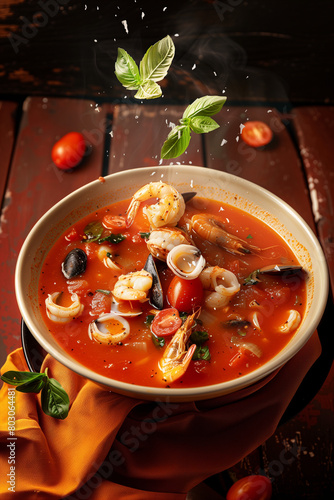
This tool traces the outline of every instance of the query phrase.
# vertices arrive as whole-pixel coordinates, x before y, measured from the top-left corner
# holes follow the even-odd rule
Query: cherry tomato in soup
[[[167,299],[169,304],[174,307],[179,311],[190,313],[197,307],[201,305],[203,298],[203,287],[200,278],[196,278],[191,280],[186,280],[177,276],[175,276],[172,280],[168,288],[167,293]]]
[[[239,480],[230,488],[226,496],[226,500],[270,500],[272,493],[272,488],[271,481],[266,476],[258,475],[250,475]]]
[[[82,160],[87,150],[87,146],[84,137],[81,133],[75,132],[70,132],[64,136],[58,141],[54,145],[51,152],[51,156],[53,161],[59,169],[66,170],[72,169],[79,164]]]
[[[268,125],[263,122],[257,121],[249,121],[244,124],[241,134],[242,139],[250,146],[255,147],[261,147],[266,145],[270,143],[273,137],[272,131]]]
[[[126,221],[124,217],[120,216],[115,216],[107,214],[103,218],[102,223],[104,227],[113,231],[113,233],[119,233],[126,229]]]
[[[151,329],[154,334],[159,337],[167,336],[175,334],[182,324],[182,320],[179,316],[178,310],[174,308],[169,308],[159,311],[154,318],[151,325]]]

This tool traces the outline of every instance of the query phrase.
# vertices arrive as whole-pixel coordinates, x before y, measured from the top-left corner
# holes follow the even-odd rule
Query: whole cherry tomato
[[[259,121],[249,121],[245,123],[243,128],[241,132],[241,136],[244,141],[250,146],[255,147],[261,147],[266,145],[270,143],[273,137],[273,133],[269,126],[263,122]]]
[[[167,293],[167,300],[170,305],[178,310],[182,312],[191,313],[194,309],[202,304],[203,296],[203,287],[200,278],[196,278],[191,280],[188,280],[175,276],[172,280],[168,288]]]
[[[151,329],[154,334],[159,337],[168,336],[175,334],[182,324],[182,319],[180,318],[178,310],[174,308],[169,308],[161,310],[157,313],[153,320],[151,325]]]
[[[78,165],[82,160],[85,155],[87,150],[87,146],[84,137],[81,133],[75,132],[70,132],[62,137],[60,140],[55,143],[52,149],[51,155],[53,161],[59,169],[66,170],[72,169]]]
[[[226,500],[270,500],[272,493],[272,488],[271,481],[266,476],[258,475],[250,475],[239,480],[235,483],[233,485],[229,490],[226,497]]]

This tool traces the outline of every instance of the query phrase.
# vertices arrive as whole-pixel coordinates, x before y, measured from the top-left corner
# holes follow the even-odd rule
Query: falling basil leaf
[[[89,223],[88,223],[84,229],[84,241],[88,241],[92,242],[100,239],[104,229],[101,222],[97,221],[93,221]]]
[[[167,159],[174,158],[184,153],[188,146],[191,138],[190,134],[190,130],[189,126],[179,125],[175,126],[169,134],[161,150],[161,159]]]
[[[126,238],[127,237],[120,233],[118,234],[110,234],[109,236],[102,238],[99,239],[98,242],[100,244],[107,241],[108,242],[115,244],[117,244],[126,239]]]
[[[39,393],[44,386],[47,379],[47,376],[43,373],[35,373],[15,371],[9,371],[2,375],[0,379],[8,384],[16,386],[18,391],[26,393],[32,392],[33,393]]]
[[[143,81],[148,80],[152,80],[155,82],[162,80],[166,75],[173,59],[175,52],[175,47],[171,37],[168,35],[150,47],[145,54],[140,64],[140,74]]]
[[[152,80],[147,80],[141,85],[140,86],[138,92],[133,96],[137,99],[152,99],[160,97],[162,95],[162,91],[160,86]]]
[[[42,408],[44,413],[55,418],[61,419],[65,419],[67,417],[69,409],[69,398],[66,392],[59,383],[59,382],[50,377],[42,390],[41,397]]]
[[[188,118],[192,118],[196,116],[208,116],[210,117],[218,113],[222,108],[226,100],[226,97],[216,96],[204,96],[197,99],[191,104],[187,107],[183,115],[183,119]]]
[[[120,82],[126,89],[131,90],[137,90],[140,86],[141,81],[138,67],[133,59],[124,49],[118,48],[118,54],[117,59],[115,65],[115,72],[116,76]]]
[[[219,128],[219,126],[217,122],[211,118],[207,116],[194,116],[196,117],[190,119],[190,127],[194,132],[198,134],[203,133],[207,133]]]

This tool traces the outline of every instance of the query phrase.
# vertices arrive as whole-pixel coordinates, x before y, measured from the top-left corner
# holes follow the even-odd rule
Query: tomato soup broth
[[[119,275],[143,269],[149,253],[146,241],[150,228],[141,209],[154,201],[142,203],[132,225],[115,231],[104,229],[103,239],[111,233],[121,234],[126,237],[117,243],[105,241],[115,262],[121,266],[121,270],[107,268],[97,253],[102,244],[94,241],[85,240],[85,230],[88,224],[101,221],[107,216],[125,216],[130,200],[116,203],[106,208],[100,209],[76,223],[65,232],[50,250],[43,265],[39,283],[39,300],[42,317],[53,336],[63,349],[83,365],[104,376],[133,384],[156,387],[196,387],[214,384],[237,378],[254,370],[274,357],[291,340],[295,330],[284,333],[280,327],[286,323],[290,310],[297,311],[302,319],[305,310],[306,298],[306,286],[302,276],[254,275],[254,271],[265,266],[286,265],[298,265],[297,259],[282,238],[263,222],[241,210],[226,204],[196,196],[186,204],[186,211],[177,226],[185,228],[192,215],[202,213],[211,214],[222,222],[225,230],[260,249],[255,252],[236,255],[190,232],[195,244],[201,251],[208,265],[222,267],[234,273],[240,284],[240,291],[234,295],[227,305],[216,310],[207,308],[202,302],[201,314],[193,330],[206,334],[201,348],[204,355],[192,360],[184,374],[174,382],[167,383],[159,367],[159,362],[172,337],[157,338],[152,335],[150,321],[155,311],[148,301],[133,304],[142,311],[141,315],[126,318],[130,325],[130,335],[122,342],[116,345],[101,344],[88,335],[89,324],[102,314],[110,311],[113,289]],[[60,292],[59,305],[71,305],[71,294],[76,293],[84,307],[81,315],[64,324],[55,323],[46,315],[45,298],[56,292]],[[63,276],[61,266],[69,252],[76,248],[83,249],[87,256],[87,264],[85,272],[68,280]],[[164,307],[168,308],[167,292],[174,275],[170,269],[163,265],[159,267],[164,296]]]

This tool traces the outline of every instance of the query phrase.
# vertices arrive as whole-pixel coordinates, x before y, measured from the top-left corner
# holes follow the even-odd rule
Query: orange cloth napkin
[[[303,378],[322,350],[316,332],[298,354],[276,373],[257,384],[236,393],[212,400],[194,403],[146,402],[109,392],[73,373],[49,356],[45,359],[42,370],[48,365],[48,374],[60,382],[69,395],[71,406],[68,417],[63,421],[44,415],[40,406],[40,395],[15,392],[15,435],[10,437],[8,427],[8,387],[5,383],[0,392],[0,495],[2,500],[66,499],[174,500],[185,500],[187,491],[207,477],[230,467],[270,437]],[[27,370],[22,350],[18,349],[9,356],[0,373],[10,370]],[[9,490],[11,481],[14,485],[15,493]],[[14,466],[8,463],[11,457],[15,459]]]

